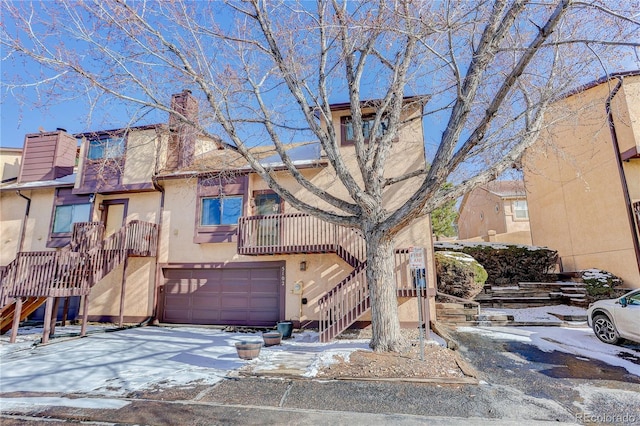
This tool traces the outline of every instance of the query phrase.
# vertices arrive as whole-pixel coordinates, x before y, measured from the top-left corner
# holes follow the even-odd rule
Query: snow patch
[[[95,398],[76,398],[54,397],[23,397],[21,398],[0,398],[0,406],[3,411],[31,411],[35,407],[48,407],[52,406],[80,408],[87,409],[120,409],[130,404],[131,402],[117,399]]]
[[[512,315],[515,322],[526,322],[541,321],[555,323],[560,323],[564,321],[555,315],[566,316],[586,316],[586,309],[579,307],[564,305],[556,305],[554,306],[547,306],[528,308],[482,308],[482,313],[489,315]]]

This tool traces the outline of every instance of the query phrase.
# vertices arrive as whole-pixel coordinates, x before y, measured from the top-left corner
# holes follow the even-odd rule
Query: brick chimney
[[[76,164],[77,146],[77,140],[63,129],[60,128],[53,132],[44,132],[28,134],[25,137],[22,160],[18,181],[20,183],[48,180],[52,180],[72,174]]]
[[[169,125],[171,132],[167,162],[168,169],[178,169],[186,167],[192,164],[195,152],[196,138],[198,131],[191,124],[187,123],[176,114],[179,113],[188,120],[194,123],[198,122],[199,107],[196,98],[192,95],[190,90],[184,90],[180,93],[172,95],[171,107],[176,113],[171,113],[169,119]]]

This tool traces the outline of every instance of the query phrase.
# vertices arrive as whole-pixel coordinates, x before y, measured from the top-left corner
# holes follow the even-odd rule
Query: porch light
[[[300,271],[306,271],[307,269],[307,262],[305,261],[301,261],[300,264]]]

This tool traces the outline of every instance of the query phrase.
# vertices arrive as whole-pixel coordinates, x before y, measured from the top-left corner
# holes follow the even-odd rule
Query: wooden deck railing
[[[336,253],[354,268],[366,259],[366,250],[363,238],[358,230],[330,223],[304,213],[243,217],[239,218],[238,237],[238,253],[248,255],[311,253]]]
[[[97,245],[103,240],[105,228],[103,223],[99,222],[79,222],[73,224],[71,243],[64,247],[64,248],[72,251],[81,252],[87,251]]]
[[[14,260],[1,271],[0,278],[0,307],[5,306],[13,297],[56,297],[79,296],[88,294],[92,286],[122,262],[128,256],[155,256],[157,251],[158,225],[139,221],[132,221],[104,240],[97,240],[97,235],[102,236],[104,228],[98,223],[82,223],[74,224],[72,243],[63,250],[55,251],[20,252]]]

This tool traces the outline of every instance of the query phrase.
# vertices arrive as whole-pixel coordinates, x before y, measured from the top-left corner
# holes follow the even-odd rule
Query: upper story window
[[[513,214],[515,220],[529,220],[527,200],[514,200],[512,203]]]
[[[202,198],[202,208],[200,225],[203,226],[228,225],[237,225],[238,220],[242,213],[243,199],[242,195],[236,196],[223,196]]]
[[[91,204],[89,203],[83,204],[61,205],[55,208],[53,227],[52,232],[55,233],[68,233],[72,232],[72,224],[79,222],[90,222]]]
[[[119,137],[104,137],[97,139],[93,139],[89,141],[89,147],[87,156],[89,160],[112,159],[123,157],[125,150],[125,138],[121,136]]]
[[[194,243],[200,243],[237,242],[238,219],[243,215],[247,199],[246,191],[248,184],[248,179],[246,175],[231,177],[200,177],[197,184],[198,200],[198,207],[196,211],[196,217]]]
[[[351,116],[341,117],[342,136],[343,144],[353,144],[355,140],[353,121]],[[367,115],[362,117],[362,131],[365,141],[367,143],[371,136],[375,119],[375,115]],[[388,132],[389,122],[388,118],[382,118],[376,132],[376,136],[380,137]]]

